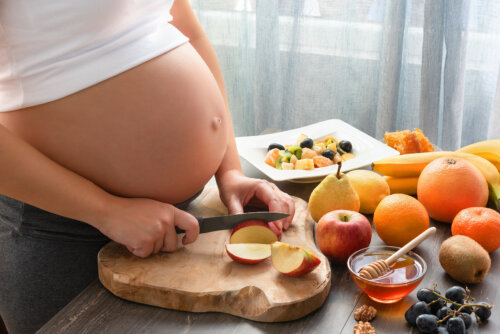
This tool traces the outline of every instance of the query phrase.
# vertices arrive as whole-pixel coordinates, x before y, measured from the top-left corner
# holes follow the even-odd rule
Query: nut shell
[[[376,330],[375,329],[369,322],[365,322],[359,321],[357,325],[354,326],[354,334],[376,334]]]
[[[377,311],[376,310],[373,306],[363,305],[361,307],[357,308],[354,312],[354,319],[357,321],[368,322],[374,319],[376,315]]]

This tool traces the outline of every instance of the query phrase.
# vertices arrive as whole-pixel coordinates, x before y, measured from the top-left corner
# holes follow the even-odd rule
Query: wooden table
[[[163,309],[126,301],[112,295],[96,280],[39,330],[40,334],[73,333],[244,333],[353,333],[353,327],[356,323],[353,317],[353,310],[364,304],[373,305],[378,311],[377,318],[372,322],[378,333],[418,333],[418,329],[409,327],[404,319],[404,314],[408,307],[417,301],[415,291],[398,303],[387,305],[375,303],[358,289],[352,280],[345,266],[332,265],[332,287],[330,293],[323,306],[318,310],[299,320],[282,323],[259,323],[220,313],[193,313]],[[469,287],[478,301],[488,301],[497,305],[494,309],[490,321],[478,327],[474,322],[468,333],[500,333],[500,297],[498,285],[500,284],[500,250],[491,254],[492,268],[483,282]],[[423,242],[415,251],[427,261],[428,271],[420,287],[430,287],[437,282],[439,291],[444,292],[447,288],[458,283],[445,274],[439,263],[437,255],[442,241],[450,236],[450,225],[434,222],[430,223],[437,228],[436,237]],[[299,184],[282,182],[277,184],[282,190],[292,195],[308,200],[310,193],[317,184]],[[243,161],[243,168],[246,175],[259,178],[265,178],[262,173]],[[374,231],[371,245],[384,245]]]

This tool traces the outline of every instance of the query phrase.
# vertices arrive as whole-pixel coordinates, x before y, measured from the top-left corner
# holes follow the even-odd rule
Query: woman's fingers
[[[174,221],[170,220],[172,221],[165,222],[164,227],[165,225],[165,231],[163,245],[162,251],[168,252],[172,252],[178,249],[178,237],[176,232],[175,229]]]
[[[182,243],[185,245],[194,242],[197,238],[199,234],[199,224],[196,218],[190,214],[186,212],[179,209],[175,208],[175,225],[181,229],[185,231],[185,235],[183,238]]]
[[[287,194],[283,192],[275,185],[266,181],[261,181],[257,187],[255,193],[257,198],[265,203],[268,207],[269,211],[289,213],[291,215],[286,218],[279,221],[275,222],[277,227],[281,229],[283,228],[287,229],[291,223],[295,210],[295,206],[292,198]]]

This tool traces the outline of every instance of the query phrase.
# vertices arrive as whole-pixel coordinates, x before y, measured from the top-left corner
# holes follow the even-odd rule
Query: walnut
[[[359,321],[357,325],[354,326],[354,334],[376,334],[376,331],[374,327],[368,322]]]
[[[359,321],[368,322],[374,319],[376,315],[377,312],[375,308],[371,306],[363,305],[361,307],[357,308],[354,312],[354,317],[356,321]]]

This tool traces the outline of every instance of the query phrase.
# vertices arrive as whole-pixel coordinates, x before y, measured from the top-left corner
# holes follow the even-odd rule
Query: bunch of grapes
[[[421,333],[462,334],[466,334],[466,329],[470,327],[473,320],[471,315],[474,314],[477,322],[480,323],[487,320],[491,315],[491,310],[493,306],[484,302],[475,302],[471,296],[468,288],[463,288],[459,286],[453,286],[447,289],[444,296],[436,290],[436,284],[433,289],[424,288],[417,291],[417,297],[419,301],[410,307],[405,314],[405,318],[409,324],[418,328]]]

